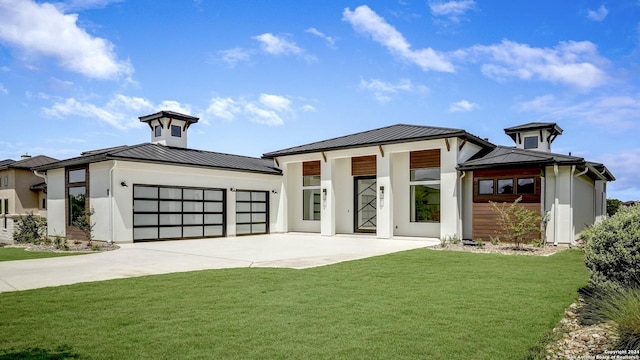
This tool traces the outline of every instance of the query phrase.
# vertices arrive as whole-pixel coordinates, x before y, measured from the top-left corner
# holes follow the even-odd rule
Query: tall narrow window
[[[161,136],[162,128],[160,125],[156,125],[154,128],[154,135],[155,137],[159,137]]]
[[[431,150],[415,151],[410,152],[410,222],[440,222],[440,212],[441,196],[440,185],[441,179],[440,172],[440,149],[435,149]]]
[[[73,226],[74,222],[85,213],[87,202],[87,190],[86,186],[87,182],[86,178],[87,174],[87,168],[80,168],[78,169],[69,169],[67,172],[67,200],[68,212],[67,217],[68,225]]]
[[[320,171],[320,161],[303,162],[303,220],[314,220],[316,221],[321,219],[321,201],[320,186],[321,182]]]

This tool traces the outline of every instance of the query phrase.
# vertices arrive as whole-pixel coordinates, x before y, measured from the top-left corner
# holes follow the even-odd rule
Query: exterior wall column
[[[334,159],[327,158],[326,160],[321,160],[321,236],[334,236],[336,233],[335,210],[335,205],[334,176]]]
[[[441,219],[440,228],[440,238],[455,237],[461,238],[463,236],[458,231],[459,229],[458,224],[460,220],[460,212],[458,208],[460,204],[458,200],[460,193],[458,186],[458,173],[456,168],[457,164],[457,146],[454,145],[449,148],[441,148]],[[453,140],[453,144],[457,143]]]
[[[393,196],[391,176],[392,172],[391,160],[392,154],[388,153],[383,155],[381,153],[377,155],[377,217],[376,226],[377,238],[385,239],[389,239],[393,237],[394,230],[393,213]]]

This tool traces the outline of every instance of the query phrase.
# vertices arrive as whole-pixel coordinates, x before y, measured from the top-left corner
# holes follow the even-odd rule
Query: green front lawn
[[[163,359],[186,358],[213,359],[317,359],[523,359],[537,342],[547,334],[562,317],[564,309],[575,299],[577,289],[587,283],[587,273],[580,250],[565,251],[550,257],[493,255],[419,249],[395,254],[304,270],[253,268],[202,271],[135,278],[0,294],[0,359],[30,355],[34,356],[124,359]]]
[[[23,248],[12,248],[0,247],[0,261],[24,260],[31,259],[35,259],[44,258],[66,256],[73,255],[77,255],[80,253],[63,253],[59,252],[37,251],[27,251]]]

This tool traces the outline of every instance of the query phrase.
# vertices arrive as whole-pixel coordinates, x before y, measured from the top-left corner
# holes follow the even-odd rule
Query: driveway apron
[[[224,238],[120,244],[120,249],[93,254],[64,257],[0,262],[0,292],[16,291],[46,287],[149,275],[212,269],[251,267],[274,267],[302,269],[430,246],[440,244],[438,239],[412,238],[377,239],[370,236],[354,236],[344,235],[325,237],[313,234],[296,234],[288,233]]]

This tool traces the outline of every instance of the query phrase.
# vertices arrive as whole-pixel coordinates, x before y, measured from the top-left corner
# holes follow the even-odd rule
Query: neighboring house
[[[26,215],[31,213],[37,215],[46,217],[46,186],[44,179],[35,175],[31,168],[57,161],[57,159],[42,155],[35,156],[23,155],[20,160],[15,161],[10,159],[0,161],[0,243],[13,243],[13,236],[15,220],[18,216]]]
[[[256,158],[187,149],[187,130],[198,118],[166,111],[139,118],[150,126],[152,142],[85,152],[79,157],[37,167],[36,172],[46,174],[48,184],[49,234],[80,238],[83,234],[73,227],[73,218],[90,208],[94,210],[94,239],[121,242],[245,235],[275,232],[307,232],[330,236],[337,234],[369,233],[388,240],[395,236],[439,238],[489,238],[496,218],[488,209],[489,201],[511,202],[522,195],[524,205],[545,215],[545,240],[550,243],[572,243],[583,227],[599,220],[606,212],[606,183],[615,179],[603,165],[588,162],[581,158],[550,153],[550,143],[563,131],[553,123],[532,123],[504,130],[517,142],[514,148],[498,146],[460,129],[400,124],[272,152]]]

